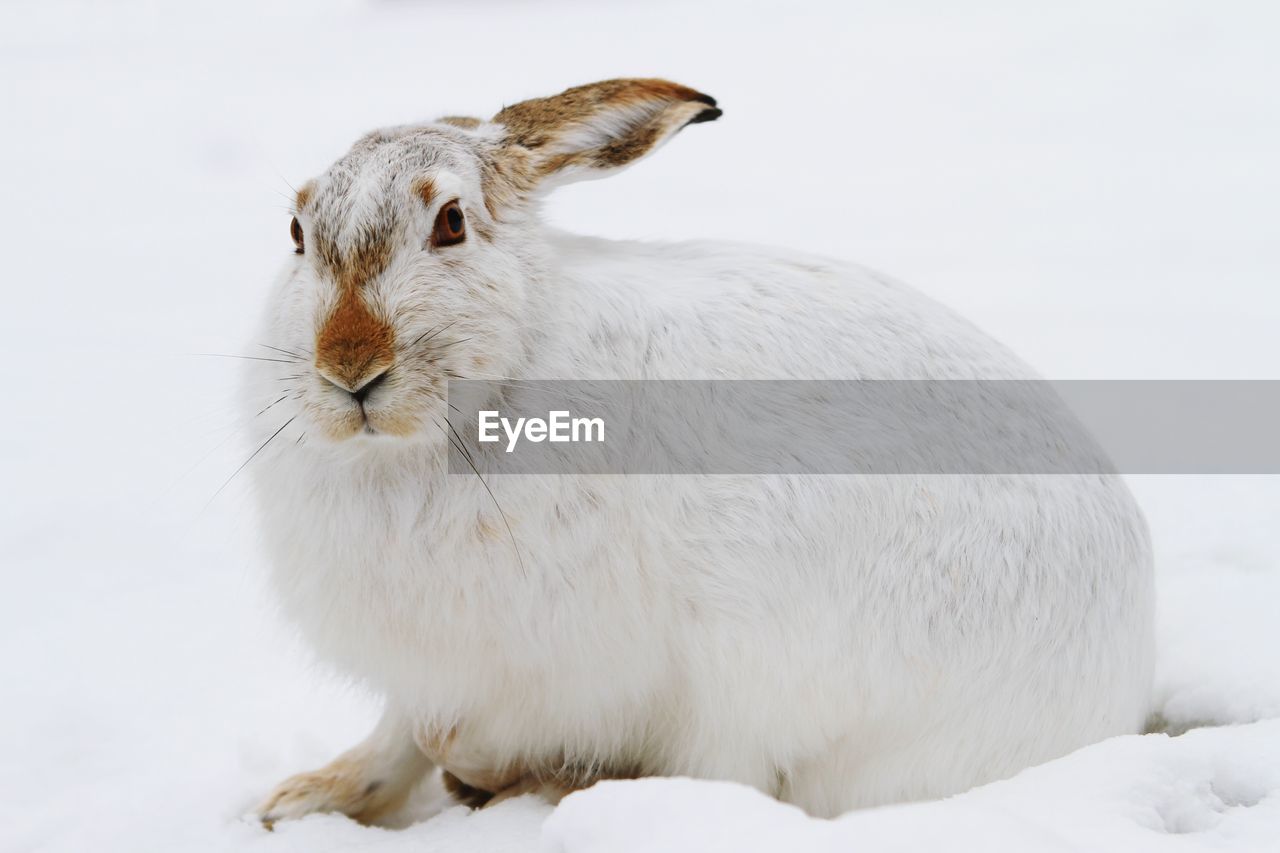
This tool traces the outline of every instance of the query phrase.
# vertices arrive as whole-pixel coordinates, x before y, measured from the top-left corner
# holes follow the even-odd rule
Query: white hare
[[[321,770],[288,779],[259,808],[264,821],[334,810],[368,822],[389,811],[436,765],[456,795],[474,802],[535,791],[552,800],[601,778],[677,774],[747,783],[820,816],[887,802],[949,795],[1110,736],[1142,729],[1152,669],[1152,565],[1145,523],[1121,480],[1110,476],[584,476],[491,478],[446,476],[445,389],[448,378],[1016,378],[1032,372],[1000,345],[928,297],[858,266],[751,245],[617,242],[558,234],[538,221],[538,197],[554,184],[601,176],[642,159],[687,125],[719,117],[713,98],[663,80],[606,81],[506,107],[489,122],[461,117],[373,132],[298,194],[293,232],[297,251],[273,291],[262,339],[278,360],[253,362],[245,397],[263,446],[250,467],[280,603],[319,656],[386,697],[385,715],[367,739]]]

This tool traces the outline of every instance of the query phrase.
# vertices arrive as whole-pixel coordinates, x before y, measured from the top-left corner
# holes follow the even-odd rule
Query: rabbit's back
[[[640,243],[555,234],[558,265],[553,268],[533,311],[547,345],[530,349],[531,363],[521,366],[526,377],[686,379],[998,379],[1034,377],[1033,371],[1002,345],[951,310],[902,283],[867,268],[846,262],[774,248],[724,242]]]

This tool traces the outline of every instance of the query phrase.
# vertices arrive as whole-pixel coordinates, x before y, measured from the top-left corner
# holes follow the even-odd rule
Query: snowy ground
[[[1280,478],[1136,478],[1133,484],[1153,524],[1160,574],[1160,659],[1156,706],[1173,731],[1210,723],[1186,735],[1119,738],[948,801],[873,810],[822,823],[737,786],[668,779],[604,784],[551,808],[523,799],[484,812],[443,811],[426,789],[393,829],[371,829],[323,815],[267,832],[239,816],[280,777],[318,764],[363,736],[374,704],[310,666],[261,593],[262,566],[240,482],[209,500],[244,457],[228,405],[235,363],[191,353],[241,351],[265,285],[288,248],[286,194],[370,126],[481,110],[606,76],[661,74],[718,96],[725,119],[693,130],[628,175],[563,191],[548,212],[563,227],[614,236],[708,236],[781,243],[863,261],[906,279],[966,312],[1055,378],[1280,378],[1280,260],[1275,243],[1280,214],[1279,14],[1272,4],[1097,3],[1033,4],[585,3],[23,3],[0,9],[1,243],[5,265],[0,364],[6,365],[0,467],[0,851],[295,850],[864,850],[1280,850]]]

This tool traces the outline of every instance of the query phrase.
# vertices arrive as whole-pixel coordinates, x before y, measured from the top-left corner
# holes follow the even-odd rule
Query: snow
[[[266,850],[344,851],[911,850],[1280,850],[1280,477],[1134,477],[1158,547],[1160,656],[1154,708],[1170,734],[1118,738],[944,802],[901,805],[818,822],[740,786],[685,780],[614,781],[569,797],[558,809],[524,798],[471,814],[424,788],[391,828],[365,828],[337,816],[314,816],[267,832],[242,816],[279,779],[324,762],[362,737],[377,713],[374,701],[314,666],[273,612],[242,481],[220,489],[244,458],[230,404],[236,362],[194,353],[243,353],[263,289],[290,246],[284,209],[289,191],[371,126],[477,110],[617,74],[662,74],[715,94],[726,111],[721,122],[691,128],[651,161],[620,177],[565,189],[547,208],[558,225],[605,236],[730,238],[788,245],[863,261],[911,282],[965,312],[1054,378],[1280,378],[1280,258],[1274,248],[1280,213],[1278,10],[1263,2],[1216,6],[1160,2],[1046,4],[824,3],[585,4],[346,2],[94,3],[14,1],[0,8],[0,160],[5,166],[0,236],[6,266],[0,361],[7,367],[0,441],[0,851]]]
[[[1275,842],[1280,803],[1273,794],[1280,785],[1280,721],[1272,720],[1241,727],[1195,731],[1175,740],[1159,735],[1115,739],[1023,773],[1012,780],[992,784],[940,802],[902,805],[851,813],[834,821],[811,820],[798,810],[742,786],[689,780],[648,780],[603,783],[566,801],[544,825],[545,849],[555,851],[609,851],[615,853],[648,850],[741,853],[786,850],[836,851],[841,850],[916,851],[920,850],[1163,851],[1198,845],[1262,850]]]

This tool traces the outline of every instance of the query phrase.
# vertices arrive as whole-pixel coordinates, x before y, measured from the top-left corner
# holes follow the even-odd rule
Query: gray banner
[[[705,381],[453,381],[449,382],[450,473],[532,474],[1280,474],[1280,381],[815,380]]]

